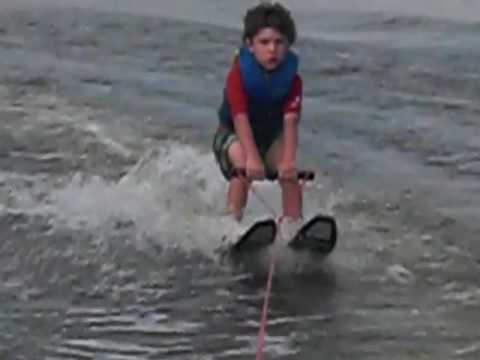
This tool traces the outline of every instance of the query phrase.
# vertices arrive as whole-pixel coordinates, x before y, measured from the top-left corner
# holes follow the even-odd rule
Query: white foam
[[[211,253],[218,247],[222,236],[232,231],[238,231],[239,225],[229,217],[221,215],[224,209],[227,184],[221,175],[211,153],[202,153],[193,147],[175,142],[167,142],[161,147],[145,154],[129,172],[117,182],[108,181],[98,176],[88,177],[84,174],[77,174],[65,186],[53,190],[48,197],[48,202],[55,215],[55,224],[72,228],[90,229],[94,230],[111,225],[113,219],[133,222],[138,236],[138,245],[143,247],[142,239],[152,238],[164,245],[180,246],[186,250],[199,249]],[[244,220],[240,227],[245,227],[256,219],[270,216],[263,204],[255,196],[251,196]],[[269,183],[258,183],[255,188],[274,209],[279,209],[280,195],[276,185]]]
[[[201,217],[212,219],[224,185],[219,175],[214,175],[214,163],[210,155],[200,154],[192,148],[178,143],[169,143],[164,147],[148,153],[118,182],[108,181],[98,176],[87,177],[83,174],[78,174],[65,186],[51,192],[48,202],[56,208],[56,214],[63,224],[74,228],[78,227],[95,229],[109,223],[112,218],[124,221],[133,221],[139,233],[175,243],[182,242],[182,245],[193,245],[187,239]]]

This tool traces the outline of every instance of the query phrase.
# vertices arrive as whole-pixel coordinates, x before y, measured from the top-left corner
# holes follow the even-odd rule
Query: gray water
[[[209,151],[226,72],[239,37],[239,19],[245,9],[237,2],[207,2],[196,10],[189,1],[161,5],[144,0],[135,6],[122,1],[60,3],[52,0],[40,4],[25,0],[2,4],[0,15],[0,287],[0,354],[2,359],[254,359],[269,257],[259,259],[258,268],[234,264],[216,253],[222,234],[232,226],[221,214],[226,186]],[[478,239],[480,232],[480,130],[478,126],[480,85],[478,5],[465,1],[453,8],[448,3],[368,2],[363,5],[352,0],[331,5],[304,1],[293,4],[301,32],[296,48],[301,55],[305,97],[301,133],[300,164],[317,172],[317,179],[305,189],[306,217],[319,211],[336,216],[340,230],[339,246],[328,260],[312,264],[312,260],[280,252],[271,301],[265,354],[268,359],[478,359],[480,352],[480,261]],[[256,189],[279,210],[279,193],[274,184],[261,184]],[[246,220],[265,215],[267,210],[252,196]]]

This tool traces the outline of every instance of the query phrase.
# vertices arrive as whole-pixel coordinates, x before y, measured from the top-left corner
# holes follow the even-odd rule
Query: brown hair
[[[256,34],[262,29],[268,27],[274,28],[286,37],[291,46],[296,40],[296,28],[295,23],[289,11],[279,3],[267,3],[263,2],[258,5],[249,9],[244,18],[244,29],[242,39],[244,41],[249,40],[251,41]]]

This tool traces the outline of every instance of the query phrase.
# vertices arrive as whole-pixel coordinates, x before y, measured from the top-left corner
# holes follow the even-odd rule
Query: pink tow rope
[[[276,253],[277,243],[279,241],[274,241],[270,258],[268,276],[266,288],[262,310],[260,326],[257,338],[257,345],[256,360],[263,360],[265,341],[267,324],[268,320],[268,315],[269,301],[271,294],[272,285],[275,268]],[[251,184],[251,189],[253,194],[262,202],[267,209],[276,219],[278,229],[280,229],[280,225],[283,221],[283,217],[277,217],[276,211],[269,205],[266,201],[255,189]],[[282,233],[278,232],[280,238]]]
[[[260,325],[257,340],[257,345],[256,360],[262,360],[264,357],[264,350],[266,333],[268,318],[269,301],[270,299],[275,265],[277,246],[278,241],[274,241],[271,255],[269,265],[268,277],[262,310]],[[248,184],[253,193],[257,198],[266,208],[276,220],[278,230],[280,230],[280,226],[283,220],[283,216],[278,217],[275,210],[256,190],[253,184]],[[308,171],[302,171],[297,174],[299,174],[299,178],[304,179],[299,182],[301,187],[303,184],[303,180],[311,180],[313,179],[315,173]],[[237,170],[233,172],[236,175],[245,175],[245,169]],[[282,242],[284,240],[280,231],[276,231]]]

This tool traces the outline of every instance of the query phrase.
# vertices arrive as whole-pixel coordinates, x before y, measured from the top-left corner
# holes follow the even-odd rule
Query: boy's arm
[[[235,130],[243,149],[244,149],[247,159],[251,159],[255,161],[261,161],[257,146],[256,146],[250,124],[248,116],[246,113],[238,113],[234,118],[234,122]]]
[[[260,157],[253,135],[248,115],[247,97],[241,79],[240,67],[239,66],[238,59],[236,59],[228,75],[227,82],[227,98],[229,103],[235,129],[237,135],[247,158],[260,161]]]
[[[298,114],[293,113],[285,114],[284,121],[284,148],[282,160],[285,165],[289,165],[295,168],[297,150],[298,144],[298,122],[299,118]]]
[[[296,156],[298,144],[298,125],[300,117],[302,101],[302,81],[298,73],[294,80],[291,91],[284,106],[284,149],[282,161],[288,167],[290,166],[294,168],[296,161]]]

